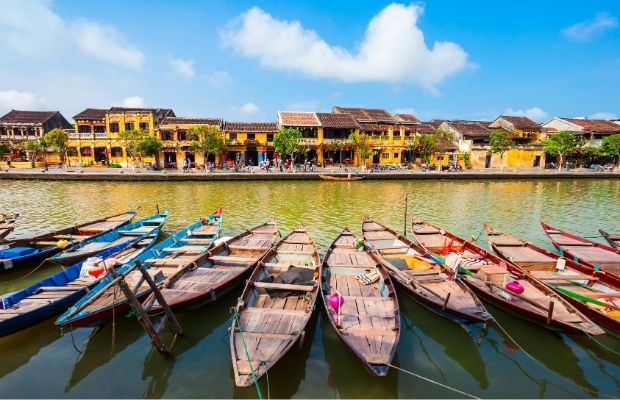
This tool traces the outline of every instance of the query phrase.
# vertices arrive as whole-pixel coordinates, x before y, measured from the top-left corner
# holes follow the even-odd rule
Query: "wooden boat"
[[[7,236],[14,230],[19,214],[2,214],[0,217],[0,240],[4,239]]]
[[[124,242],[130,242],[136,237],[152,231],[154,227],[159,227],[168,216],[168,212],[164,211],[124,226],[119,227],[106,233],[89,238],[74,244],[49,259],[53,263],[64,265],[72,265],[86,258],[94,255],[108,248],[113,247]]]
[[[578,309],[592,320],[606,326],[616,333],[620,334],[620,278],[602,271],[595,271],[589,267],[560,256],[528,242],[523,241],[511,235],[497,231],[486,223],[484,227],[490,246],[499,256],[523,269],[563,296]]]
[[[566,300],[544,284],[512,263],[505,261],[470,242],[463,239],[454,234],[414,217],[412,223],[413,234],[417,241],[429,251],[438,254],[438,258],[443,259],[448,267],[462,272],[461,279],[481,298],[519,317],[536,322],[549,329],[594,335],[604,334],[603,330],[596,325]],[[518,293],[518,288],[523,288],[523,293]],[[507,287],[516,288],[514,292]]]
[[[50,276],[36,283],[0,299],[0,337],[19,331],[64,311],[82,297],[93,287],[98,283],[102,276],[96,277],[90,274],[82,274],[82,269],[86,267],[88,261],[83,261]],[[149,225],[151,230],[143,232],[141,236],[135,236],[129,241],[124,241],[107,248],[98,254],[96,268],[100,268],[100,271],[129,262],[153,246],[156,241],[161,228],[168,217],[168,212],[157,214],[158,225]]]
[[[283,238],[262,257],[257,267],[251,275],[235,308],[235,317],[232,322],[230,337],[230,346],[235,382],[238,387],[249,387],[280,360],[304,335],[305,329],[313,313],[318,296],[321,264],[316,244],[305,228],[301,226]]]
[[[346,227],[331,245],[324,257],[321,279],[321,294],[328,319],[340,338],[362,362],[372,375],[386,376],[399,342],[400,328],[399,304],[392,280],[374,254],[367,248],[360,252],[355,248],[356,238]],[[330,297],[337,293],[344,297],[344,302],[338,312],[330,307]],[[362,274],[378,274],[379,278],[376,282],[365,285],[356,277]]]
[[[223,216],[220,208],[212,214],[180,230],[142,254],[131,262],[124,265],[117,269],[121,273],[133,267],[136,262],[141,262],[148,270],[154,281],[161,282],[179,268],[187,267],[209,250],[212,244],[219,237]],[[85,296],[56,320],[56,325],[61,326],[83,327],[96,325],[104,323],[113,317],[122,315],[129,310],[129,303],[111,276],[106,276]],[[131,288],[136,287],[138,283],[142,281],[136,292],[136,296],[141,299],[147,296],[151,290],[147,283],[142,280],[142,275],[136,270],[126,276],[126,281]],[[177,249],[188,248],[186,252],[178,253]]]
[[[171,268],[167,261],[147,260],[151,268],[164,268],[166,281],[161,285],[161,292],[170,308],[175,310],[190,306],[195,307],[216,301],[219,297],[233,289],[248,277],[265,254],[274,244],[279,233],[275,221],[271,221],[250,229],[225,242],[214,247],[201,257],[190,267]],[[161,307],[152,296],[144,302],[153,314],[162,311]],[[177,250],[173,253],[181,257],[189,251],[191,254],[191,248],[184,247]]]
[[[92,221],[79,225],[55,231],[29,238],[16,240],[0,243],[0,271],[22,268],[27,266],[34,267],[42,261],[58,253],[72,245],[83,241],[89,238],[104,234],[128,223],[133,219],[138,210],[133,210],[127,212]]]
[[[366,178],[366,176],[351,176],[350,174],[347,176],[341,176],[325,175],[321,174],[322,175],[319,175],[320,179],[328,181],[355,181],[362,180]]]
[[[364,240],[377,254],[380,260],[397,285],[401,288],[411,297],[424,306],[440,315],[465,323],[474,323],[487,321],[491,318],[484,306],[476,296],[464,283],[457,279],[453,270],[447,268],[431,255],[427,250],[387,227],[375,221],[364,219],[362,226]]]
[[[578,262],[595,269],[601,269],[620,276],[620,250],[610,246],[589,240],[564,231],[558,230],[543,222],[541,222],[542,227],[558,251],[560,255],[569,257]]]
[[[606,239],[609,244],[617,250],[620,250],[620,234],[609,233],[601,229],[599,229],[599,231],[603,237],[604,238]]]

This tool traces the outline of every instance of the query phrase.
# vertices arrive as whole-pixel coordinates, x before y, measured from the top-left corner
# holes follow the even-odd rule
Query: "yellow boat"
[[[364,176],[341,176],[323,175],[319,175],[319,176],[322,180],[331,181],[356,181],[361,180],[367,178]]]

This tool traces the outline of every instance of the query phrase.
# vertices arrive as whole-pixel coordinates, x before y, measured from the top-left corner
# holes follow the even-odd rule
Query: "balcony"
[[[95,132],[94,135],[95,139],[106,139],[108,137],[106,132]]]
[[[68,138],[71,139],[79,139],[79,135],[81,134],[74,132],[72,132],[68,134]]]
[[[301,138],[299,139],[298,140],[298,144],[303,145],[317,145],[318,141],[317,138]]]

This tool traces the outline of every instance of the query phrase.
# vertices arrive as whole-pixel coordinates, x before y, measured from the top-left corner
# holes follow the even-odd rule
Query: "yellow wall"
[[[538,168],[544,168],[545,160],[545,155],[543,149],[512,149],[504,154],[503,164],[504,168],[513,169],[529,169],[534,168],[534,163],[536,156],[541,156],[540,167]],[[488,152],[486,149],[474,149],[471,153],[472,168],[485,168],[485,162]],[[491,163],[490,167],[499,169],[502,165],[502,161],[499,154],[492,154]]]

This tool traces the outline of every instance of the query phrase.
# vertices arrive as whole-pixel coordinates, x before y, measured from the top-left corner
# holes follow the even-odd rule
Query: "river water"
[[[141,217],[154,212],[156,204],[172,212],[165,233],[173,232],[218,207],[225,207],[224,234],[229,236],[274,217],[283,233],[302,223],[307,226],[323,252],[345,225],[360,235],[362,216],[367,215],[403,231],[406,197],[408,211],[466,237],[478,236],[483,222],[551,248],[539,224],[540,219],[586,236],[594,236],[599,228],[620,232],[620,180],[576,180],[473,181],[263,182],[231,182],[127,183],[28,181],[0,181],[0,211],[21,212],[18,234],[27,235],[142,206]],[[151,346],[148,338],[134,318],[122,317],[98,330],[80,329],[62,335],[51,320],[0,340],[0,397],[99,397],[112,398],[193,397],[246,398],[257,397],[255,389],[235,389],[228,342],[229,310],[236,302],[240,289],[212,305],[176,314],[187,335],[177,343],[174,360],[163,359]],[[489,306],[489,310],[518,346],[495,324],[467,329],[436,315],[401,294],[401,335],[394,365],[478,397],[569,398],[573,397],[620,397],[620,355],[620,340],[605,335],[597,343],[585,337],[551,332]],[[394,369],[385,378],[371,377],[339,339],[323,315],[318,312],[309,325],[302,345],[294,347],[286,357],[260,383],[264,394],[276,398],[393,398],[462,397],[462,395]],[[48,267],[25,277],[25,271],[1,275],[0,293],[7,293],[25,286],[55,271]],[[484,236],[478,242],[486,247]]]

